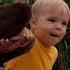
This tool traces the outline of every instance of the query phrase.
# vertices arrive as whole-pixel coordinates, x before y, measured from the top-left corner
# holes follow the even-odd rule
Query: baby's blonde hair
[[[41,14],[40,10],[41,12],[41,7],[46,4],[47,9],[49,8],[53,9],[54,7],[55,9],[59,7],[57,6],[64,6],[66,9],[69,15],[70,18],[70,13],[68,5],[62,0],[36,0],[36,1],[32,6],[32,15],[39,16],[40,12]],[[44,8],[44,7],[43,6],[43,8]]]

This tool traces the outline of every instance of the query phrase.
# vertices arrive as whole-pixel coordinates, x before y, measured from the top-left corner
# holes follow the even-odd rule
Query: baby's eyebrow
[[[56,17],[51,17],[53,16],[47,18],[51,19],[56,19]]]
[[[50,16],[50,17],[47,18],[49,19],[57,19],[57,17]],[[63,19],[64,22],[68,23],[69,20],[67,19]]]
[[[54,21],[58,19],[55,17],[51,17],[53,16],[46,18],[49,20],[54,20]]]

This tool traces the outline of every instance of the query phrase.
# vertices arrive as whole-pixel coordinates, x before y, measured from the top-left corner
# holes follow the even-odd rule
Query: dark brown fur
[[[0,38],[4,37],[3,38],[9,37],[8,38],[16,35],[26,26],[28,21],[30,20],[31,14],[31,9],[29,5],[27,4],[20,3],[17,3],[9,5],[0,6]]]

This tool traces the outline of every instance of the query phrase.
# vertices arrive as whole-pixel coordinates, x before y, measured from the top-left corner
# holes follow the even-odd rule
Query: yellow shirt
[[[44,46],[36,40],[36,41],[32,49],[28,52],[23,55],[23,54],[9,61],[4,64],[5,68],[4,70],[52,70],[52,67],[58,55],[57,49],[53,46],[49,47],[46,47]]]

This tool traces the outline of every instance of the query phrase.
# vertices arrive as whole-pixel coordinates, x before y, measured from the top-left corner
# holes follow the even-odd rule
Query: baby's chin
[[[43,45],[47,47],[54,46],[60,42],[60,40],[55,41],[51,40],[52,41],[44,42]]]

